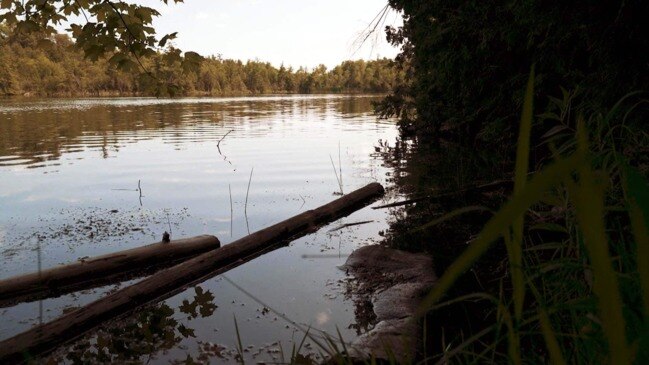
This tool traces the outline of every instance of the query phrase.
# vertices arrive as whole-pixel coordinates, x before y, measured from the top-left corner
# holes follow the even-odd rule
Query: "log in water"
[[[45,298],[104,285],[133,276],[134,273],[147,272],[146,268],[152,267],[157,268],[167,266],[171,263],[177,262],[220,247],[220,241],[215,237],[208,234],[189,238],[157,243],[95,257],[83,259],[77,262],[48,269],[41,271],[0,280],[0,308],[22,301]]]
[[[105,321],[127,313],[143,305],[165,299],[183,290],[188,286],[205,280],[228,269],[244,262],[246,258],[256,255],[288,240],[315,230],[318,225],[332,221],[359,209],[382,195],[385,191],[379,183],[373,183],[368,185],[318,208],[310,210],[237,240],[217,250],[205,253],[170,268],[161,271],[137,283],[61,316],[54,320],[0,342],[0,363],[20,362],[24,359],[42,355],[96,327]]]

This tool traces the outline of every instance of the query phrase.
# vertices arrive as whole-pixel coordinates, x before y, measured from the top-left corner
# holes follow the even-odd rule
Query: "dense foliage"
[[[533,1],[506,2],[389,0],[389,5],[403,13],[404,25],[400,29],[387,28],[388,40],[403,47],[397,61],[409,78],[377,107],[381,114],[399,116],[403,132],[414,132],[415,138],[390,150],[396,162],[407,161],[405,167],[396,166],[399,185],[411,185],[415,204],[406,206],[392,224],[387,242],[401,248],[430,251],[441,279],[427,298],[429,333],[443,333],[443,337],[430,340],[431,356],[443,363],[583,363],[640,364],[649,362],[649,306],[649,135],[646,122],[649,117],[649,52],[649,27],[644,18],[649,12],[649,3],[642,1],[587,2],[575,0],[561,2]]]
[[[441,279],[427,299],[429,324],[427,341],[436,360],[445,363],[647,363],[649,359],[649,258],[649,136],[647,132],[649,75],[649,22],[649,2],[640,0],[595,2],[581,1],[449,1],[388,0],[389,6],[403,13],[404,27],[387,29],[388,40],[402,49],[394,68],[388,60],[345,62],[330,71],[321,66],[311,71],[275,68],[265,63],[203,58],[192,52],[184,53],[166,44],[173,34],[157,40],[150,25],[155,11],[141,6],[93,0],[16,1],[1,0],[0,8],[10,10],[0,17],[10,25],[0,30],[0,92],[9,94],[32,93],[47,95],[152,93],[158,95],[199,94],[211,95],[290,92],[382,92],[389,88],[393,91],[377,108],[382,116],[398,116],[403,132],[414,132],[418,138],[387,149],[396,166],[395,182],[402,187],[409,178],[416,202],[397,212],[387,242],[401,248],[430,251]],[[86,8],[97,20],[71,29],[79,51],[65,35],[42,36],[51,24],[62,20],[58,14],[82,14]],[[429,144],[433,136],[445,138]]]
[[[161,15],[156,9],[139,4],[120,1],[100,0],[1,0],[0,4],[0,22],[14,28],[20,33],[54,34],[55,27],[68,23],[77,46],[84,51],[84,55],[94,61],[101,57],[110,56],[109,61],[112,65],[122,70],[137,70],[154,78],[158,76],[144,66],[141,58],[151,57],[165,47],[168,41],[176,38],[176,33],[167,34],[159,39],[156,38],[156,32],[152,25],[154,18]],[[195,68],[200,61],[200,56],[194,52],[186,52],[182,65],[187,69]],[[45,45],[50,42],[44,37],[39,43]],[[73,16],[82,21],[78,24]],[[167,5],[169,0],[160,0]],[[183,0],[172,0],[177,3]]]
[[[475,1],[454,2],[440,1],[389,0],[390,7],[403,12],[404,24],[401,29],[388,29],[388,38],[393,44],[402,46],[401,62],[414,69],[410,87],[393,94],[395,101],[383,109],[393,114],[404,113],[404,123],[414,123],[423,134],[434,134],[443,128],[460,129],[471,137],[488,141],[507,132],[510,137],[515,136],[524,87],[530,67],[534,64],[536,69],[535,93],[537,97],[537,111],[544,112],[549,96],[561,96],[560,89],[581,91],[579,100],[602,110],[610,107],[628,92],[646,89],[649,84],[649,52],[649,25],[644,19],[649,12],[649,3],[641,0],[597,2],[574,0],[557,3],[544,1],[493,2]],[[408,114],[402,110],[413,107],[416,111],[416,118],[412,110]]]
[[[387,59],[346,61],[330,70],[321,65],[312,70],[301,68],[296,70],[282,66],[277,68],[268,63],[257,61],[244,62],[216,57],[204,58],[195,69],[183,67],[184,57],[174,47],[141,59],[142,64],[156,74],[155,78],[135,70],[126,70],[116,67],[110,60],[110,55],[98,58],[94,61],[87,59],[66,34],[47,36],[42,33],[21,33],[0,25],[0,94],[13,95],[129,95],[235,95],[278,93],[385,93],[399,82],[400,74],[393,66],[393,62]]]

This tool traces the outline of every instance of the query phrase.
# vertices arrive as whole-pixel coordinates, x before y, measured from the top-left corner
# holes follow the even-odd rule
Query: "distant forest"
[[[403,76],[391,59],[345,61],[329,71],[323,64],[311,70],[301,67],[297,69],[282,66],[277,68],[266,62],[232,60],[214,56],[203,58],[198,68],[184,68],[179,50],[169,46],[164,52],[141,60],[142,66],[128,70],[119,69],[106,57],[90,60],[84,57],[83,51],[77,48],[67,34],[49,35],[16,32],[0,23],[0,95],[55,96],[115,96],[119,95],[164,96],[212,96],[287,93],[387,93],[402,80]],[[143,68],[156,75],[154,79],[141,72]]]

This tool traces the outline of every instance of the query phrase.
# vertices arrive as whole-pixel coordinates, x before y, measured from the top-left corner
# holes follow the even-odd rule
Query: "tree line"
[[[0,95],[77,96],[138,95],[143,96],[203,96],[248,95],[283,93],[386,93],[402,81],[402,74],[389,59],[345,61],[329,70],[323,64],[311,69],[300,67],[296,69],[282,65],[278,68],[269,63],[256,60],[243,61],[223,58],[219,56],[200,57],[195,54],[183,56],[177,48],[169,46],[165,50],[138,60],[141,64],[131,62],[125,67],[119,65],[121,54],[115,53],[91,59],[65,34],[48,34],[36,32],[22,32],[0,23]],[[187,67],[188,61],[195,62],[194,67]]]

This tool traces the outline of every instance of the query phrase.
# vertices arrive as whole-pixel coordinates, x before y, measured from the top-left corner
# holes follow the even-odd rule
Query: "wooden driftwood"
[[[429,200],[447,198],[463,194],[472,193],[481,193],[496,190],[502,188],[509,189],[513,189],[513,180],[499,180],[489,183],[475,186],[471,186],[455,191],[417,197],[403,201],[391,203],[374,207],[371,209],[381,209],[402,206]]]
[[[220,242],[216,237],[209,235],[200,236],[166,242],[160,242],[140,247],[108,254],[91,258],[82,259],[76,262],[28,274],[8,278],[0,281],[0,308],[20,302],[45,298],[104,285],[136,276],[140,274],[150,273],[151,269],[161,268],[188,258],[220,247]]]
[[[337,219],[354,211],[376,199],[384,193],[383,187],[377,183],[373,183],[313,210],[310,210],[242,238],[222,247],[218,250],[207,252],[170,268],[161,271],[139,282],[73,311],[67,313],[52,321],[0,342],[0,363],[21,362],[27,356],[32,357],[41,355],[64,343],[69,341],[96,327],[105,321],[127,313],[145,304],[160,301],[181,292],[190,285],[201,282],[243,262],[251,257],[269,250],[286,241],[313,231],[321,224]]]

